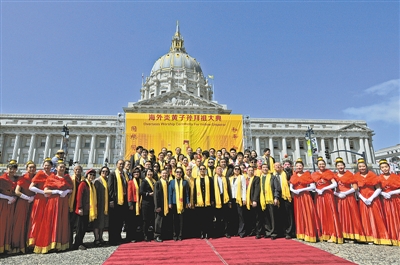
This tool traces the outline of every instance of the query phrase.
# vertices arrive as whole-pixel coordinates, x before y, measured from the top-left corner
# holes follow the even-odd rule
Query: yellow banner
[[[197,114],[168,114],[148,113],[146,114],[126,113],[126,138],[125,159],[129,159],[136,151],[136,146],[142,146],[147,149],[154,148],[156,157],[163,147],[174,152],[176,147],[180,147],[183,154],[186,154],[186,148],[190,146],[194,151],[198,146],[204,150],[208,149],[212,147],[217,150],[223,148],[229,149],[234,148],[240,151],[243,149],[243,140],[242,115]]]

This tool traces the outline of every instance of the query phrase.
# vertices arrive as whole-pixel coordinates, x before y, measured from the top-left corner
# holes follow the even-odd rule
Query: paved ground
[[[4,255],[0,256],[0,264],[5,265],[16,265],[28,265],[39,264],[44,265],[49,264],[53,265],[74,264],[101,264],[116,250],[117,246],[107,246],[109,247],[93,248],[89,248],[84,251],[80,250],[46,254],[26,254],[7,256]],[[321,249],[358,264],[367,265],[378,265],[400,264],[400,248],[395,246],[384,246],[361,244],[344,244],[338,245],[332,243],[321,242],[317,243],[305,243]],[[89,246],[91,246],[94,238],[92,233],[88,233],[85,237],[84,242]],[[107,241],[107,235],[103,238]]]

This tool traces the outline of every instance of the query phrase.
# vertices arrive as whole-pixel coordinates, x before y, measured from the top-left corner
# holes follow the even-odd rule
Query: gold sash
[[[133,180],[132,180],[134,184],[135,188],[136,207],[136,216],[140,215],[140,210],[141,202],[139,186],[140,184],[141,183],[141,179],[138,179],[139,183],[139,184],[138,186],[137,180],[136,182],[134,177]],[[139,199],[140,197],[140,201]]]
[[[89,201],[90,206],[89,215],[89,222],[90,222],[94,221],[97,217],[97,201],[96,190],[92,183],[87,179],[84,181],[86,181],[89,187],[90,200]]]
[[[236,203],[242,206],[242,186],[242,182],[241,184],[242,178],[240,174],[239,176],[235,177],[236,176],[231,176],[230,179],[231,187],[233,186],[233,182],[234,178],[236,178],[237,188],[236,199]]]
[[[180,187],[178,184],[178,180],[176,179],[175,179],[175,185],[176,199],[177,213],[180,214],[183,212],[183,193],[183,181],[181,178],[181,183]]]
[[[115,173],[117,181],[117,186],[118,190],[117,197],[117,204],[119,205],[123,205],[124,203],[124,189],[119,170],[115,170]]]
[[[163,192],[164,211],[164,216],[166,216],[167,215],[169,210],[168,205],[168,195],[167,182],[163,179],[161,179],[161,181]]]
[[[70,178],[72,179],[73,187],[71,195],[69,198],[69,210],[70,212],[74,212],[74,205],[76,193],[76,180],[75,182],[76,176],[74,175]]]
[[[268,173],[265,177],[266,177],[264,185],[264,188],[262,185],[262,180],[263,176],[260,177],[260,201],[261,207],[263,211],[266,209],[266,205],[269,204],[273,204],[274,202],[274,200],[271,186],[270,181],[271,183],[271,174]]]
[[[283,199],[288,201],[291,202],[292,198],[290,192],[290,190],[288,184],[286,173],[283,171],[282,170],[280,177],[280,181],[281,185],[282,195],[281,195]]]
[[[221,198],[220,193],[218,181],[218,176],[214,177],[214,182],[215,200],[216,208],[222,208]],[[223,202],[224,204],[229,202],[229,196],[227,186],[226,178],[224,177],[222,177],[223,187],[223,197],[224,195]]]
[[[251,187],[254,177],[254,176],[250,178],[246,193],[246,206],[249,211],[251,208],[251,202],[252,204],[250,196]]]
[[[154,181],[153,179],[153,181],[146,177],[145,180],[146,178],[146,180],[149,184],[152,190],[153,192],[154,190],[154,185],[153,187]]]
[[[204,207],[211,206],[210,197],[210,190],[209,183],[209,179],[206,175],[206,177],[204,177],[206,190],[205,193],[205,203],[202,196],[202,193],[200,181],[201,177],[196,178],[195,181],[197,193],[196,196],[197,196],[197,200],[196,207]]]
[[[105,190],[105,201],[104,214],[107,215],[108,215],[108,205],[109,203],[108,200],[109,202],[108,195],[109,197],[108,192],[108,185],[106,180],[102,177],[100,177],[100,178]]]

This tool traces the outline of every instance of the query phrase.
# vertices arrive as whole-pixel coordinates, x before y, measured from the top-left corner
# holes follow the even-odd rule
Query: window
[[[13,147],[14,147],[15,143],[15,138],[11,139],[11,141],[10,146]]]
[[[31,138],[28,137],[24,138],[24,143],[26,144],[23,144],[27,147],[31,146],[30,145],[30,139]]]
[[[278,140],[273,140],[273,145],[274,149],[278,149],[279,147],[279,145]]]
[[[83,157],[83,162],[84,164],[88,164],[89,154],[84,154]]]
[[[292,141],[290,140],[289,139],[286,143],[287,149],[292,149]]]
[[[91,140],[87,139],[86,141],[85,139],[84,147],[86,148],[90,148],[90,146]]]
[[[106,139],[105,141],[105,139],[101,139],[99,143],[99,148],[105,148]]]
[[[352,140],[349,141],[350,149],[354,149],[354,141]]]
[[[56,139],[55,147],[58,148],[60,148],[61,140],[62,139],[57,138],[59,139]]]
[[[305,141],[301,140],[300,139],[299,144],[300,149],[304,149],[304,142]],[[303,161],[305,161],[304,159]]]
[[[40,147],[45,147],[46,141],[46,139],[45,138],[41,138],[40,141]]]
[[[76,144],[76,139],[70,139],[69,143],[69,147],[74,148],[75,148]]]
[[[103,164],[104,160],[104,155],[103,154],[99,154],[97,158],[97,164]]]

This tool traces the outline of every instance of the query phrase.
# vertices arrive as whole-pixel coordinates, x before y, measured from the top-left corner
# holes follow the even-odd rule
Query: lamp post
[[[68,150],[69,134],[69,130],[67,126],[68,125],[64,125],[62,131],[63,139],[62,144],[62,148],[61,148],[64,152],[64,161],[67,161],[68,154]]]
[[[305,138],[307,141],[308,150],[311,154],[312,163],[313,167],[313,170],[315,173],[316,169],[315,171],[314,154],[314,148],[312,143],[312,139],[314,135],[313,129],[309,127],[308,128],[307,132],[306,130]]]

